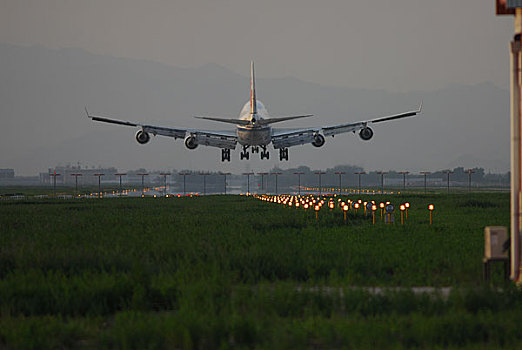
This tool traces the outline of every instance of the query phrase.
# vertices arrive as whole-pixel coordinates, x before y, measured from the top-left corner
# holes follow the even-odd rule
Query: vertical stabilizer
[[[251,101],[250,99],[251,105],[251,115],[253,115],[257,114],[257,104],[255,88],[255,76],[254,63],[255,62],[251,61]]]

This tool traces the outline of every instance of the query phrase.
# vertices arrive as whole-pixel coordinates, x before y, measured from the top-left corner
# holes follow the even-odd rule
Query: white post
[[[511,42],[511,57],[510,61],[511,69],[511,273],[510,278],[514,281],[518,282],[520,278],[520,224],[520,210],[521,192],[520,194],[521,177],[520,166],[521,168],[520,133],[520,100],[521,96],[520,79],[520,52],[521,46],[520,37],[515,37],[515,40]]]

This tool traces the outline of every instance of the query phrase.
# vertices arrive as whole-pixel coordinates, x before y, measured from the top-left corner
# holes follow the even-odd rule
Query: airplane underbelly
[[[248,128],[237,128],[238,137],[238,141],[241,145],[262,146],[267,145],[271,142],[270,132],[270,128],[269,127],[265,128],[260,128],[256,129]]]

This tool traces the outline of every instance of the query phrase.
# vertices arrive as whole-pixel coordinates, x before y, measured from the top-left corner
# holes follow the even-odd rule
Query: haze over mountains
[[[14,168],[19,175],[32,175],[58,164],[73,164],[114,166],[122,170],[139,168],[219,170],[237,173],[248,170],[261,171],[277,166],[284,168],[304,165],[318,169],[343,164],[359,165],[369,170],[434,170],[457,167],[484,167],[486,171],[503,172],[509,170],[509,92],[490,83],[468,86],[450,86],[440,90],[394,93],[383,90],[370,90],[323,86],[290,77],[263,80],[263,66],[257,65],[257,95],[272,115],[315,114],[311,119],[283,123],[279,127],[292,127],[330,125],[373,118],[417,108],[420,101],[424,102],[423,112],[419,117],[375,125],[375,137],[369,142],[360,141],[358,135],[346,134],[327,139],[322,149],[311,145],[289,148],[289,162],[279,162],[276,152],[271,148],[271,160],[262,162],[256,154],[248,161],[239,161],[239,148],[232,152],[231,163],[221,163],[219,149],[201,146],[193,151],[186,149],[182,141],[164,137],[155,137],[144,147],[134,140],[135,129],[92,122],[85,115],[84,106],[92,113],[121,119],[168,126],[209,129],[228,129],[232,126],[194,119],[194,115],[236,116],[249,97],[249,62],[245,62],[244,74],[240,74],[212,64],[190,69],[170,66],[154,62],[95,55],[79,49],[54,50],[39,46],[27,47],[0,44],[0,115],[3,131],[0,141],[0,168]]]

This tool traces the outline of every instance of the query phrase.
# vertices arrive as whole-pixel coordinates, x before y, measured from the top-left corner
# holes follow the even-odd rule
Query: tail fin
[[[257,104],[255,88],[255,76],[254,63],[255,62],[251,61],[251,109],[251,115],[253,115],[257,114]]]

